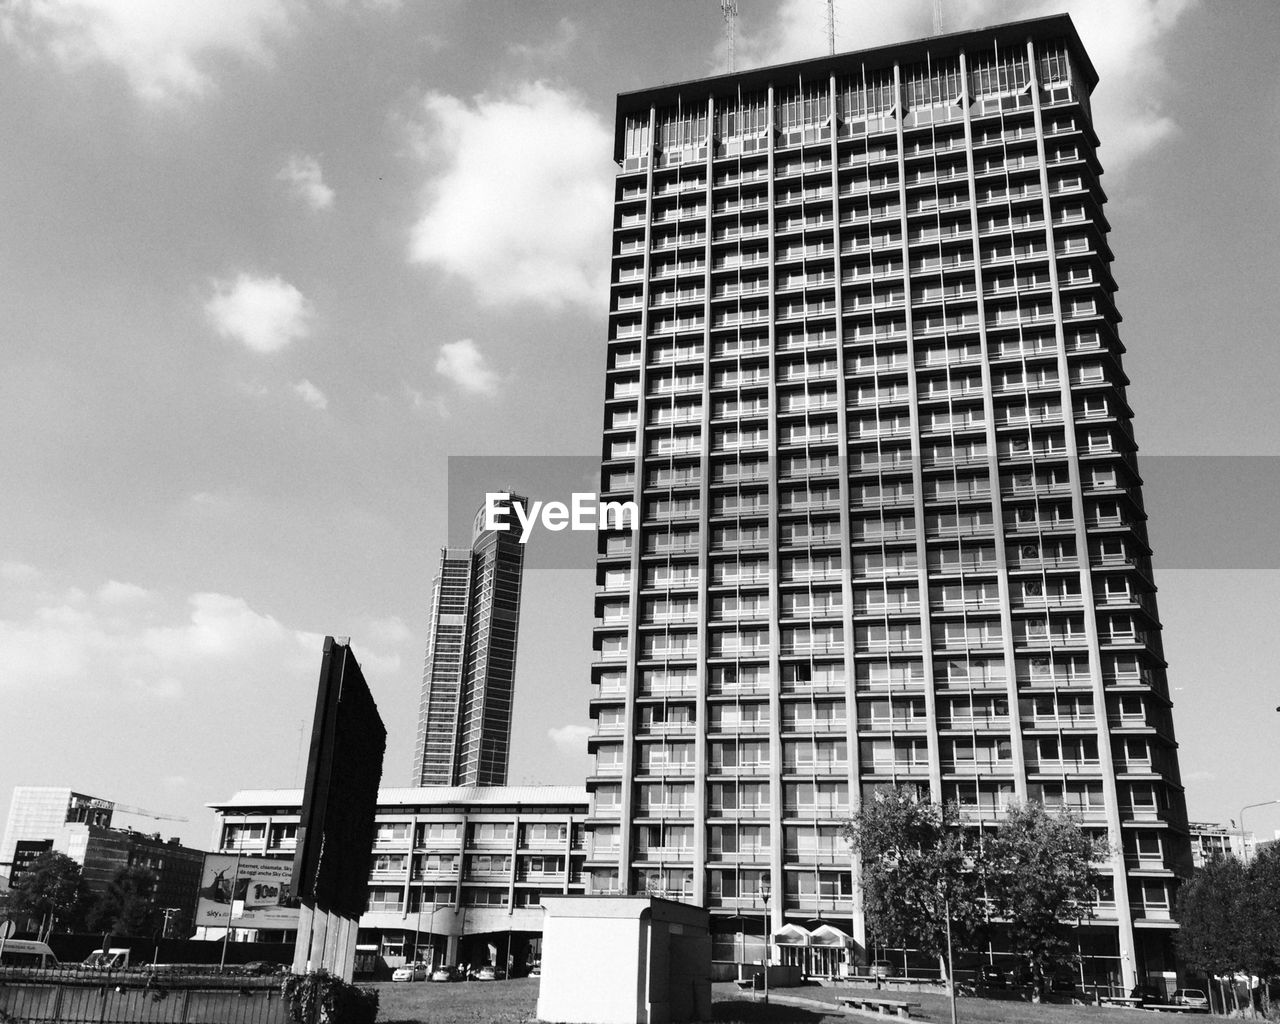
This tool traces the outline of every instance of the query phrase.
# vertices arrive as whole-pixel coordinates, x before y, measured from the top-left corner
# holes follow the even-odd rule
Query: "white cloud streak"
[[[294,154],[276,176],[278,180],[288,183],[292,195],[305,203],[315,212],[330,208],[333,204],[335,193],[323,180],[323,174],[319,162],[313,156]]]
[[[92,686],[95,690],[135,698],[173,700],[198,697],[217,704],[232,690],[278,687],[281,678],[312,679],[321,658],[323,638],[320,634],[290,627],[235,596],[209,592],[194,593],[177,601],[133,583],[112,580],[91,589],[74,587],[57,592],[37,585],[10,588],[4,596],[0,620],[0,650],[5,650],[6,666],[0,677],[0,692],[27,693]],[[407,630],[393,620],[372,620],[361,627],[369,643],[354,638],[361,663],[371,674],[399,671],[400,653],[410,638]]]
[[[491,395],[497,392],[500,377],[490,367],[483,354],[471,339],[463,339],[459,341],[441,344],[435,364],[435,371],[465,392],[477,395]]]
[[[552,742],[562,753],[574,755],[581,755],[586,753],[586,745],[588,737],[592,734],[592,728],[582,725],[571,724],[548,729],[548,735]]]
[[[233,281],[217,280],[213,282],[214,293],[204,307],[211,323],[221,336],[237,340],[253,351],[265,354],[277,351],[309,333],[312,314],[309,304],[297,288],[278,277],[267,278],[241,273]]]
[[[48,59],[69,73],[100,62],[120,69],[139,98],[152,102],[167,102],[205,95],[215,87],[208,69],[211,56],[230,55],[267,66],[273,62],[272,41],[291,33],[294,17],[301,7],[295,0],[240,0],[221,4],[167,0],[11,0],[0,8],[0,38],[31,59]]]
[[[306,378],[292,385],[292,390],[302,401],[315,410],[322,411],[328,408],[328,399],[324,392]]]
[[[430,164],[419,216],[411,231],[409,258],[465,280],[484,303],[533,303],[555,310],[569,304],[597,307],[607,290],[609,208],[612,199],[611,130],[575,96],[540,82],[525,83],[504,96],[481,95],[469,102],[435,92],[424,98],[419,151]]]

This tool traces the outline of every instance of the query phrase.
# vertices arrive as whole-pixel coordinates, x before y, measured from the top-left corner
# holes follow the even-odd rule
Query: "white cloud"
[[[554,35],[542,43],[521,42],[508,44],[507,51],[513,57],[529,60],[546,61],[559,61],[569,57],[574,45],[579,40],[580,32],[576,24],[567,17],[558,22]]]
[[[332,206],[334,198],[334,190],[324,183],[322,170],[317,160],[311,156],[296,154],[290,157],[286,165],[277,174],[277,179],[287,182],[294,197],[303,201],[314,211],[324,210]]]
[[[324,392],[306,378],[291,386],[292,390],[310,407],[317,410],[325,410],[328,405],[328,399]]]
[[[1096,0],[945,0],[943,10],[945,32],[968,30],[999,22],[1069,12],[1101,79],[1093,97],[1095,123],[1102,142],[1101,159],[1108,172],[1122,172],[1178,130],[1175,120],[1164,104],[1170,70],[1162,46],[1176,22],[1200,0],[1145,0],[1138,2]],[[773,19],[755,32],[745,26],[737,47],[739,68],[821,56],[827,51],[825,6],[810,0],[787,0],[776,7]],[[860,49],[932,34],[932,0],[871,4],[849,0],[836,0],[837,50]],[[717,58],[723,64],[723,46]]]
[[[206,314],[220,335],[238,340],[251,350],[261,353],[275,352],[309,333],[312,314],[309,304],[297,288],[278,277],[264,278],[241,273],[232,281],[213,281],[214,294],[205,305]]]
[[[0,36],[31,58],[48,57],[64,70],[74,71],[91,64],[105,63],[121,69],[136,94],[148,101],[166,101],[207,94],[214,87],[208,68],[212,58],[228,54],[269,66],[273,59],[271,40],[291,32],[293,17],[300,7],[296,0],[236,0],[232,3],[206,3],[169,0],[11,0],[0,9]]]
[[[6,615],[0,619],[0,648],[6,652],[6,670],[0,678],[0,687],[20,692],[91,685],[126,695],[171,700],[199,691],[204,698],[216,699],[229,680],[268,685],[281,675],[313,673],[321,652],[322,636],[286,627],[271,616],[255,611],[241,598],[215,593],[194,593],[177,606],[154,593],[130,583],[108,581],[88,596],[81,588],[72,588],[60,597],[33,591],[10,598]]]
[[[560,751],[567,754],[585,754],[587,738],[593,734],[593,730],[589,726],[571,724],[548,729],[548,736]]]
[[[32,566],[19,562],[5,561],[0,563],[0,580],[9,583],[28,583],[36,581],[40,576],[39,570]]]
[[[470,338],[441,345],[435,365],[435,371],[467,393],[489,395],[496,392],[499,382],[498,376],[489,366],[484,356]]]
[[[420,414],[430,412],[442,419],[448,419],[451,413],[446,402],[439,396],[431,396],[405,383],[404,392],[413,410]]]
[[[575,96],[540,82],[523,84],[506,96],[476,96],[471,103],[433,92],[424,99],[419,152],[430,165],[420,215],[411,232],[410,259],[437,267],[468,282],[482,301],[489,303],[536,303],[555,310],[568,303],[596,307],[607,290],[608,230],[613,174],[611,129]]]

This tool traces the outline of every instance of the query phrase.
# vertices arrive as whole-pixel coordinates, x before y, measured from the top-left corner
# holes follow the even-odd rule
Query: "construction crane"
[[[189,818],[186,817],[155,813],[141,808],[114,802],[112,806],[113,811],[117,811],[137,815],[154,819],[181,822],[188,822]]]
[[[935,35],[942,35],[944,29],[942,0],[934,0],[933,5],[933,26]]]
[[[835,52],[835,27],[834,0],[826,0],[827,25],[828,51],[829,55],[834,56]]]
[[[725,25],[725,29],[727,56],[727,73],[733,73],[735,69],[735,47],[736,19],[739,13],[738,0],[722,0],[720,4]]]

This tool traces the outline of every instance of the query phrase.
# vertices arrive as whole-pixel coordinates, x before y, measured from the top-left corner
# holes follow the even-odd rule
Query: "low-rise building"
[[[1230,856],[1240,859],[1252,858],[1256,850],[1256,840],[1253,833],[1214,823],[1193,822],[1188,825],[1194,869],[1199,870],[1216,858]]]
[[[368,908],[359,923],[358,946],[362,961],[375,955],[390,967],[404,962],[526,964],[539,959],[542,930],[542,896],[584,892],[584,824],[589,803],[585,788],[557,786],[436,787],[381,789],[370,861]],[[246,790],[211,806],[218,815],[212,846],[219,852],[292,859],[296,846],[302,790]],[[242,935],[257,939],[289,939],[289,934]]]

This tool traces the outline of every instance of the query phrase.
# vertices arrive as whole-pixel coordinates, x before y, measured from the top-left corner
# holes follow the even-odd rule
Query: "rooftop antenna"
[[[935,36],[943,34],[943,11],[942,0],[934,0],[933,5],[933,27]]]
[[[827,28],[828,50],[829,55],[834,56],[835,52],[835,31],[834,0],[826,0]]]
[[[727,73],[733,73],[735,69],[735,41],[736,19],[739,12],[738,0],[721,0],[720,4],[725,25],[725,32],[727,52]]]

